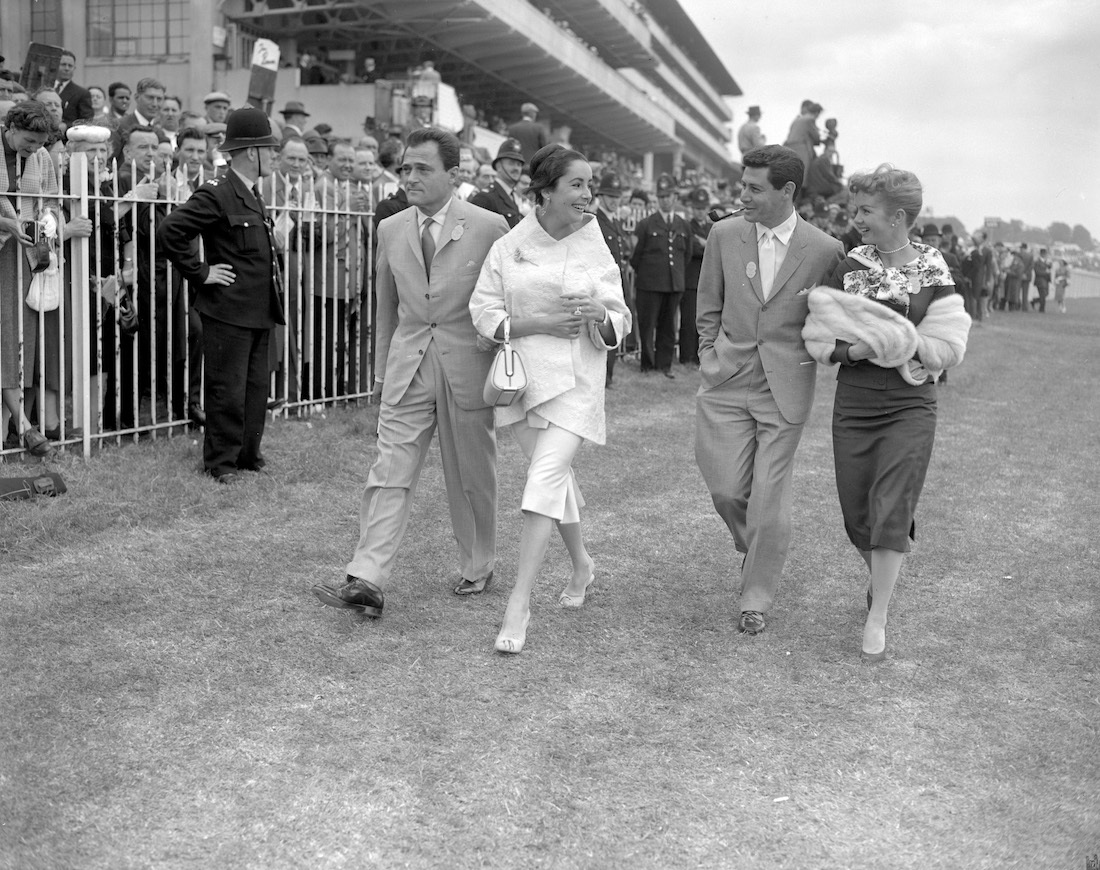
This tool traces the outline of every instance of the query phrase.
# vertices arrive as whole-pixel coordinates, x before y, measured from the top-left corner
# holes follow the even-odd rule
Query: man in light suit
[[[737,551],[743,554],[739,631],[756,634],[765,629],[764,615],[774,598],[786,559],[790,537],[791,481],[795,452],[813,402],[816,367],[800,335],[807,315],[807,289],[821,283],[844,256],[841,244],[798,217],[793,207],[805,174],[802,160],[791,149],[773,144],[744,154],[740,197],[745,216],[716,223],[707,241],[698,288],[701,387],[697,395],[696,457],[716,509],[732,533]]]
[[[377,301],[376,395],[380,392],[377,459],[371,468],[361,502],[360,538],[342,587],[318,584],[312,589],[324,605],[356,610],[369,617],[382,616],[384,593],[407,524],[416,485],[433,435],[437,428],[452,525],[459,551],[460,581],[453,591],[460,595],[482,592],[491,579],[495,558],[496,516],[496,445],[492,409],[481,396],[493,355],[492,350],[481,351],[467,306],[484,260],[494,242],[509,231],[505,219],[454,197],[460,143],[452,133],[426,126],[409,134],[403,162],[406,195],[411,206],[378,224],[376,295]]]

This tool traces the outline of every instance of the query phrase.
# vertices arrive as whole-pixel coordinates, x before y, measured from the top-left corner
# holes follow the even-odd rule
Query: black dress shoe
[[[384,592],[374,584],[363,579],[347,575],[345,584],[340,589],[326,584],[314,584],[312,591],[322,604],[341,609],[351,609],[373,618],[381,618],[384,604]]]
[[[669,370],[662,370],[662,374],[669,379],[675,379],[675,375]]]
[[[755,611],[743,611],[740,615],[738,626],[739,632],[755,635],[765,631],[765,621],[762,613]]]
[[[239,474],[232,472],[226,472],[215,477],[216,482],[225,485],[235,485],[241,482],[242,478]]]
[[[481,593],[487,588],[493,577],[493,573],[491,570],[488,575],[475,581],[463,579],[454,589],[454,593],[461,596]]]
[[[206,423],[206,416],[204,410],[200,404],[193,402],[188,405],[187,413],[188,419],[195,427],[204,427]]]

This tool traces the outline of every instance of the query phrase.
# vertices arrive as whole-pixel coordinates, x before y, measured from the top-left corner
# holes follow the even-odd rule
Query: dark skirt
[[[0,249],[0,386],[6,389],[21,386],[30,387],[37,353],[38,313],[26,305],[25,301],[32,274],[20,244],[12,237]],[[23,327],[23,376],[21,380],[19,362],[19,320],[21,316]],[[19,274],[19,261],[22,257],[22,275]]]
[[[870,389],[839,382],[836,390],[833,419],[833,448],[838,492],[847,534],[854,546],[863,551],[880,547],[908,553],[911,540],[915,540],[915,513],[933,448],[936,424],[935,386],[930,383],[917,387],[883,390]]]

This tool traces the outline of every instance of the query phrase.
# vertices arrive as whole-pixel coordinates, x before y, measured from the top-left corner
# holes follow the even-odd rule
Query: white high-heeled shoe
[[[587,592],[592,585],[595,579],[595,567],[594,564],[590,575],[584,587],[579,595],[572,595],[564,590],[559,599],[559,606],[566,608],[580,608],[584,604]]]
[[[525,645],[526,632],[530,619],[530,610],[525,617],[520,631],[517,636],[506,636],[503,626],[495,642],[495,650],[499,652],[510,654],[519,654]]]

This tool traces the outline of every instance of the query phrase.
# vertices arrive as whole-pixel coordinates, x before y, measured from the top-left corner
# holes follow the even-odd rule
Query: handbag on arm
[[[504,320],[504,328],[503,343],[498,350],[488,373],[483,392],[484,401],[489,405],[504,407],[511,405],[522,396],[528,385],[526,372],[522,359],[510,342],[510,319],[507,315]]]

